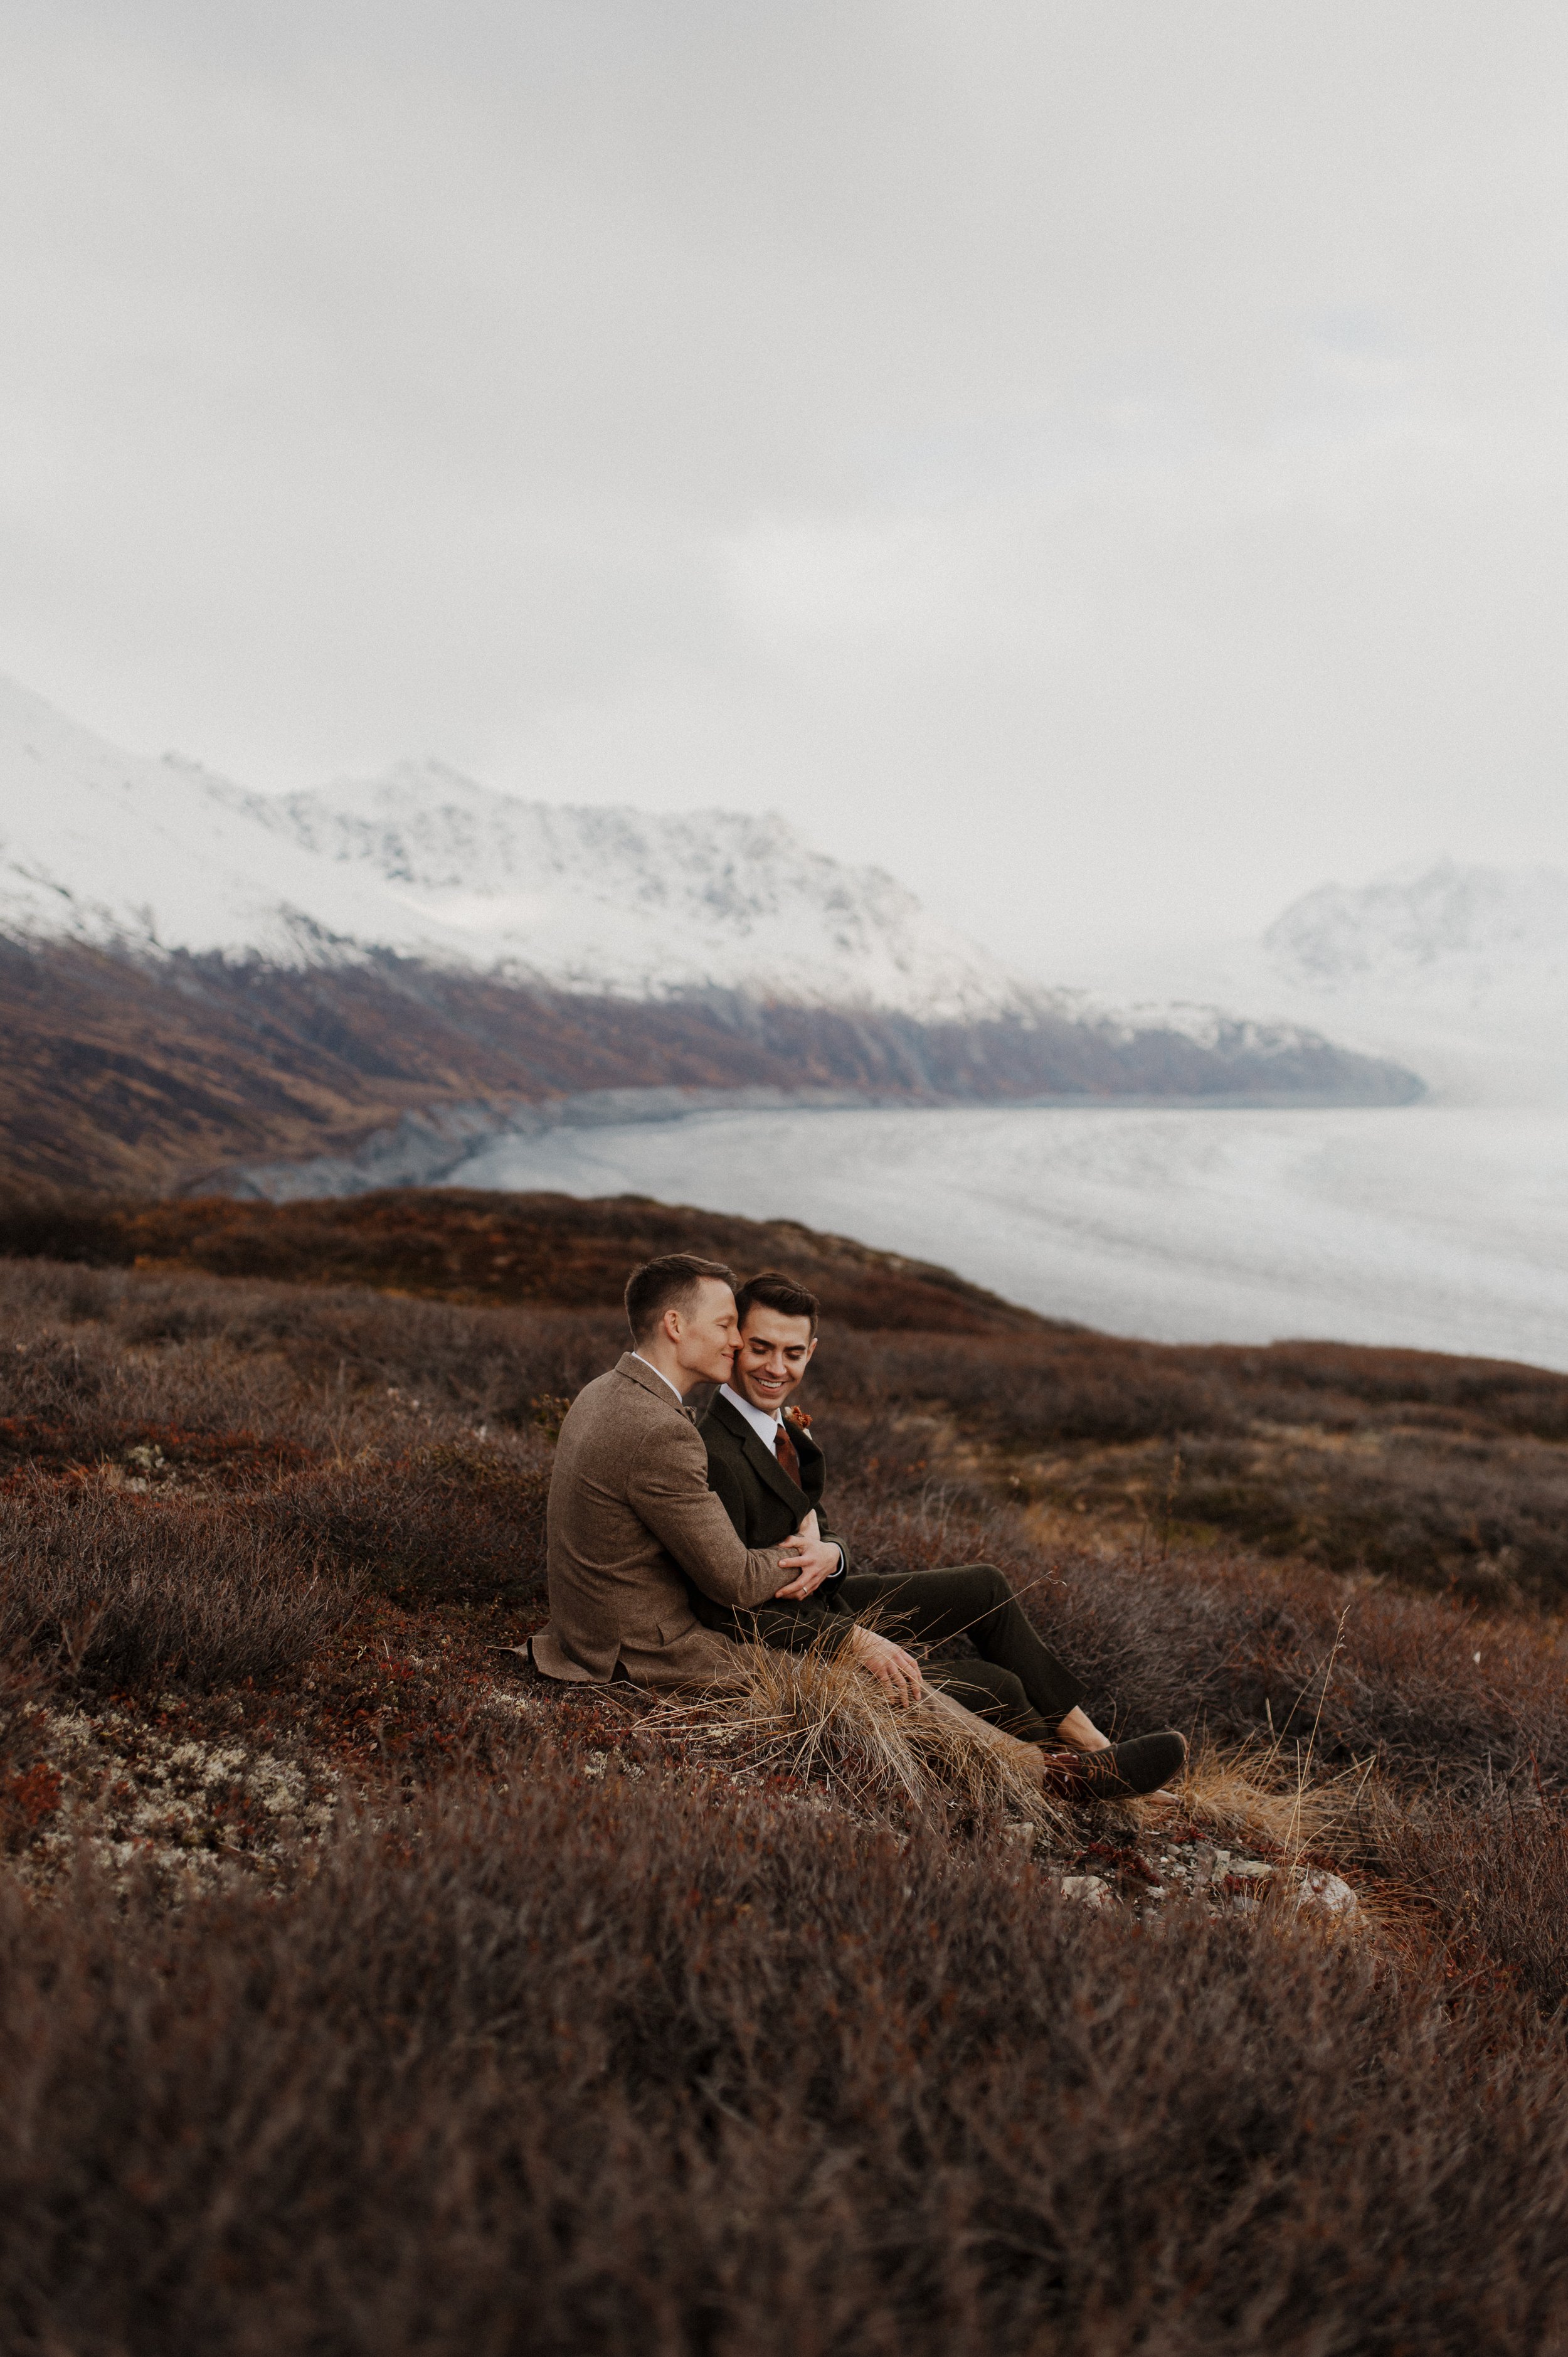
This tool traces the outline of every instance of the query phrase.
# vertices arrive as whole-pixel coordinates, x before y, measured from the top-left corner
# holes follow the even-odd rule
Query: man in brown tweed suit
[[[789,1581],[800,1543],[747,1550],[708,1484],[706,1453],[684,1395],[700,1384],[725,1381],[731,1371],[738,1331],[731,1273],[719,1265],[678,1254],[635,1271],[626,1294],[634,1348],[577,1395],[560,1430],[548,1503],[549,1623],[532,1641],[538,1669],[554,1679],[602,1682],[619,1674],[650,1687],[699,1684],[734,1665],[734,1641],[701,1624],[692,1607],[687,1577],[711,1599],[745,1609],[763,1602]]]

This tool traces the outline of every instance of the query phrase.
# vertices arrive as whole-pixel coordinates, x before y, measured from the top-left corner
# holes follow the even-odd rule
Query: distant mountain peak
[[[1356,984],[1388,990],[1508,989],[1568,967],[1568,872],[1546,866],[1515,869],[1444,860],[1397,869],[1359,888],[1326,884],[1292,904],[1266,931],[1262,946],[1273,964],[1287,979],[1309,985],[1341,986]]]

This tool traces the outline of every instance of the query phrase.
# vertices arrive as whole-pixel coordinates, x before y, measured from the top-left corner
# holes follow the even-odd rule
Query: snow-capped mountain
[[[1253,1004],[1267,1003],[1271,981],[1279,1008],[1299,1020],[1327,1025],[1356,1046],[1413,1061],[1441,1100],[1459,1103],[1546,1107],[1568,1104],[1568,873],[1547,867],[1508,869],[1447,861],[1402,869],[1356,888],[1325,885],[1290,906],[1264,934]]]
[[[402,765],[383,779],[343,783],[252,806],[263,822],[334,873],[374,881],[395,913],[395,943],[565,987],[646,997],[713,985],[791,1004],[865,1007],[962,1022],[1022,1010],[1030,994],[985,952],[928,913],[912,893],[880,868],[851,868],[811,849],[778,814],[711,810],[660,816],[625,808],[535,803],[494,791],[435,762]]]
[[[225,952],[294,965],[383,952],[570,990],[650,997],[713,986],[795,1005],[864,1008],[953,1023],[1022,1013],[1043,1001],[979,947],[929,915],[911,893],[880,869],[850,867],[812,850],[778,816],[715,811],[657,817],[636,810],[534,803],[494,791],[434,763],[403,766],[385,778],[274,798],[250,793],[181,760],[141,760],[105,744],[22,690],[0,683],[0,927],[12,933],[150,951]]]
[[[1544,987],[1568,983],[1568,872],[1547,867],[1513,870],[1443,861],[1428,867],[1402,869],[1356,889],[1327,884],[1293,903],[1263,935],[1263,950],[1283,978],[1308,986],[1477,999],[1520,994],[1537,998]]]
[[[324,896],[308,862],[259,821],[260,801],[183,761],[150,761],[124,753],[57,714],[41,699],[0,680],[0,929],[13,935],[138,950],[248,951],[284,963],[297,963],[317,943],[373,938],[381,905],[360,878],[345,873]]]

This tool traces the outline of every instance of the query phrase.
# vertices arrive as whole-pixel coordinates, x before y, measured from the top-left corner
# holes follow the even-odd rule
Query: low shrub
[[[1555,1448],[1400,1434],[1356,1454],[1303,1440],[1183,1438],[1170,1448],[1122,1451],[1065,1468],[1047,1489],[1064,1501],[1080,1500],[1145,1519],[1160,1531],[1207,1529],[1269,1555],[1300,1556],[1340,1571],[1363,1570],[1491,1606],[1534,1602],[1555,1609],[1568,1599],[1568,1463]]]
[[[1368,1855],[1397,1888],[1434,1908],[1446,1927],[1458,1965],[1490,1975],[1498,1966],[1530,1991],[1547,2011],[1568,2009],[1568,1815],[1562,1800],[1504,1788],[1461,1805],[1446,1793],[1425,1794],[1414,1804],[1374,1805],[1368,1810],[1364,1836]]]
[[[819,1385],[823,1398],[865,1411],[896,1402],[905,1408],[940,1408],[1005,1448],[1035,1448],[1075,1442],[1123,1443],[1196,1431],[1227,1432],[1238,1427],[1237,1411],[1218,1383],[1184,1365],[1176,1353],[1098,1335],[1041,1327],[1032,1332],[971,1337],[853,1334],[832,1327],[825,1328]]]
[[[395,1835],[352,1829],[293,1894],[194,1896],[171,1917],[89,1883],[48,1910],[1,1899],[0,2050],[10,2130],[0,2163],[0,2287],[13,2350],[170,2357],[532,2352],[532,2357],[956,2356],[1158,2348],[1163,2357],[1550,2349],[1568,2329],[1568,2068],[1562,2041],[1496,1998],[1483,2006],[1377,1968],[1356,1944],[1285,1923],[1186,1919],[1139,1936],[1062,1900],[1004,1853],[857,1831],[832,1813],[789,1812],[647,1777],[596,1788],[540,1762],[527,1781],[411,1811]]]
[[[435,1446],[390,1461],[373,1459],[316,1467],[282,1483],[256,1503],[255,1521],[278,1547],[302,1559],[318,1560],[399,1602],[527,1603],[541,1597],[545,1568],[545,1513],[550,1460],[542,1445],[533,1461],[475,1447]]]
[[[551,1309],[483,1309],[360,1291],[0,1261],[0,1301],[23,1345],[0,1350],[0,1416],[37,1418],[75,1433],[84,1462],[107,1450],[135,1418],[199,1429],[240,1428],[259,1422],[297,1439],[338,1448],[408,1417],[531,1428],[542,1402],[572,1395],[627,1347],[624,1318],[608,1312]]]
[[[1413,1350],[1368,1348],[1332,1342],[1280,1342],[1265,1348],[1219,1346],[1182,1351],[1181,1357],[1248,1401],[1252,1412],[1280,1422],[1308,1421],[1316,1414],[1326,1421],[1354,1425],[1365,1421],[1357,1409],[1382,1411],[1382,1420],[1410,1420],[1412,1409],[1426,1409],[1434,1423],[1558,1440],[1568,1438],[1568,1375],[1525,1364]]]
[[[350,1609],[351,1590],[295,1548],[271,1539],[234,1506],[181,1498],[132,1498],[86,1480],[27,1484],[0,1498],[0,1652],[25,1652],[63,1674],[129,1689],[180,1680],[200,1686],[268,1679],[307,1657]]]

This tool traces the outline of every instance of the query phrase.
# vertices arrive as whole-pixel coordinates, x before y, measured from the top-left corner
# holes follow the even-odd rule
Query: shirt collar
[[[745,1418],[768,1448],[777,1456],[777,1444],[781,1420],[778,1414],[760,1410],[726,1383],[721,1386],[721,1395]]]
[[[633,1351],[629,1355],[635,1358],[670,1389],[678,1405],[684,1405],[684,1402],[682,1394],[660,1370],[656,1367],[639,1351]]]

